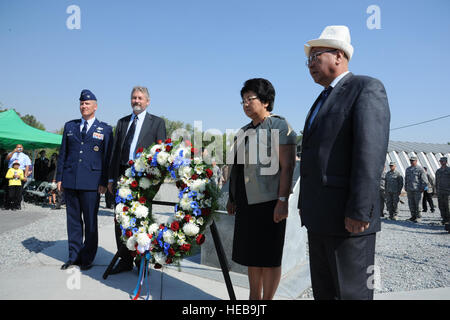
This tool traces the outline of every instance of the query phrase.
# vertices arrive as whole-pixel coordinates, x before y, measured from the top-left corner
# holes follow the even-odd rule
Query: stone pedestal
[[[301,227],[301,223],[297,208],[299,185],[299,179],[294,187],[294,191],[289,198],[289,215],[287,221],[282,263],[282,276],[277,295],[283,296],[289,298],[296,298],[306,289],[311,285],[310,280],[309,261],[306,253],[307,233],[305,228]],[[234,228],[234,216],[230,216],[222,211],[215,220],[222,243],[225,251],[229,266],[231,271],[245,275],[247,274],[247,267],[237,264],[231,260]],[[218,268],[220,268],[220,266],[210,232],[208,227],[206,234],[207,241],[201,246],[201,264]],[[238,284],[248,286],[248,282]]]

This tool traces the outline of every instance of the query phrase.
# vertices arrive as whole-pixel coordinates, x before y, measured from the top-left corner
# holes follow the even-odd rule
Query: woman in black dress
[[[291,191],[291,185],[293,170],[295,166],[295,157],[296,135],[285,119],[277,115],[272,114],[275,92],[274,88],[268,80],[259,78],[246,81],[241,91],[242,105],[245,113],[252,121],[242,128],[235,141],[233,148],[235,159],[231,169],[229,199],[227,205],[228,214],[236,215],[235,223],[232,260],[248,267],[251,300],[273,299],[281,278],[281,267],[286,221],[288,214],[288,198]]]

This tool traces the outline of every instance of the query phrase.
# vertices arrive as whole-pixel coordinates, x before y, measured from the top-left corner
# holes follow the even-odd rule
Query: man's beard
[[[141,113],[144,109],[140,106],[138,105],[134,105],[133,107],[132,105],[133,112],[137,113]]]

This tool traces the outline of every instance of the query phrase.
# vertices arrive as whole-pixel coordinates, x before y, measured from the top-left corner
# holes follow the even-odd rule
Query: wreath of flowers
[[[218,206],[217,202],[219,190],[211,178],[213,174],[212,167],[204,162],[189,142],[181,139],[175,142],[168,138],[165,142],[159,141],[145,150],[141,148],[137,150],[136,160],[128,162],[130,166],[120,178],[117,185],[115,219],[119,223],[122,234],[121,239],[134,256],[142,259],[143,257],[157,269],[163,266],[180,262],[186,256],[191,255],[195,247],[204,243],[205,239],[204,231]],[[160,224],[156,223],[152,215],[152,201],[162,184],[168,181],[174,181],[179,191],[179,202],[175,205],[173,218],[168,222]]]

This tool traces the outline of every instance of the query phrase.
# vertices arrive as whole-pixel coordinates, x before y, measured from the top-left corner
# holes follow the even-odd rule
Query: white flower
[[[139,187],[143,189],[148,189],[151,185],[151,183],[149,179],[145,177],[141,177],[141,179],[139,181]]]
[[[143,232],[137,234],[136,240],[138,244],[139,245],[143,247],[148,247],[150,245],[150,241],[151,241],[147,234]]]
[[[204,167],[200,165],[196,165],[198,166],[195,166],[195,172],[200,175],[200,173],[201,175],[204,169]]]
[[[116,205],[115,212],[117,215],[121,214],[123,212],[123,208],[126,206],[122,203],[120,203]]]
[[[186,239],[185,235],[180,232],[178,233],[177,234],[177,239],[178,237],[177,244],[181,246],[182,245],[186,243],[185,239]]]
[[[154,223],[150,225],[148,229],[148,233],[153,234],[158,230],[159,230],[159,225],[155,223]]]
[[[165,263],[166,258],[163,252],[158,252],[154,254],[153,257],[156,263],[161,264],[159,265],[164,265]]]
[[[124,175],[129,178],[133,177],[132,176],[132,170],[131,168],[127,168],[125,171]]]
[[[174,216],[176,220],[181,221],[185,216],[184,212],[180,210],[176,212]]]
[[[124,229],[128,229],[130,226],[130,218],[124,213],[120,215],[118,221],[122,226]]]
[[[163,234],[164,243],[165,242],[171,244],[175,243],[174,242],[174,235],[173,231],[168,229],[169,230],[166,230]]]
[[[163,166],[167,164],[167,160],[168,160],[170,154],[164,151],[161,151],[157,156],[157,161],[159,165]]]
[[[187,194],[184,194],[183,197],[180,202],[180,206],[185,210],[188,211],[192,210],[191,205],[191,201]]]
[[[148,215],[148,208],[144,205],[138,205],[135,210],[135,214],[137,218],[146,218]]]
[[[203,217],[200,217],[196,219],[197,224],[202,225],[203,225],[204,221]]]
[[[203,161],[201,157],[194,157],[194,164],[201,164]]]
[[[203,179],[192,180],[190,185],[191,186],[189,186],[192,191],[201,192],[203,192],[205,189],[206,185],[206,181]]]
[[[154,153],[155,155],[157,149],[161,149],[164,147],[160,144],[157,144],[153,146],[150,151],[150,155],[153,156],[154,156]]]
[[[130,194],[131,196],[131,189],[127,187],[123,187],[119,189],[119,197],[124,198],[122,199],[126,199]]]
[[[136,249],[135,250],[136,239],[133,235],[132,237],[128,238],[126,245],[129,250],[131,251],[135,251]]]
[[[192,175],[192,168],[189,166],[184,166],[180,168],[179,171],[178,170],[180,176],[186,179],[189,179]]]
[[[194,236],[198,234],[199,230],[200,230],[198,226],[193,223],[188,223],[183,226],[183,232],[188,236]]]
[[[135,160],[134,167],[136,172],[143,172],[146,168],[145,158],[143,157],[139,157],[139,158]]]

